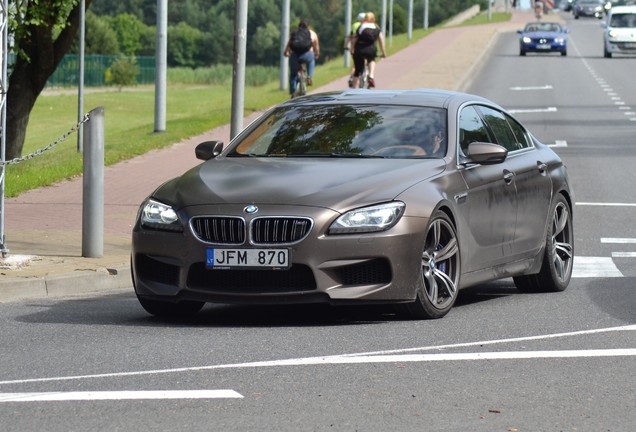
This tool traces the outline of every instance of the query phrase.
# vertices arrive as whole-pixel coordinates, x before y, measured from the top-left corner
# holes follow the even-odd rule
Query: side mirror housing
[[[504,162],[507,156],[508,150],[501,146],[493,143],[479,142],[474,142],[469,144],[468,149],[468,156],[469,161],[475,163],[483,165],[489,165],[498,164]]]
[[[206,161],[213,158],[217,156],[222,152],[223,148],[223,141],[212,140],[214,141],[206,141],[201,143],[196,146],[195,150],[195,154],[196,158],[202,160]]]

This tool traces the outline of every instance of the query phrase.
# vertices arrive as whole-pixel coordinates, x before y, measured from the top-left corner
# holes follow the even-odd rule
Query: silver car
[[[608,13],[607,21],[601,24],[604,28],[604,57],[611,58],[613,54],[632,54],[636,53],[636,6],[617,6],[611,8]]]
[[[501,278],[513,277],[518,290],[552,292],[566,290],[571,276],[574,255],[572,206],[573,198],[563,160],[496,104],[479,96],[439,90],[421,89],[392,91],[351,90],[292,99],[268,111],[224,147],[220,141],[202,142],[195,150],[202,163],[159,187],[142,203],[132,234],[132,270],[135,292],[142,306],[151,314],[172,318],[197,313],[206,302],[247,304],[323,303],[332,304],[394,304],[406,318],[442,318],[453,306],[461,289]]]

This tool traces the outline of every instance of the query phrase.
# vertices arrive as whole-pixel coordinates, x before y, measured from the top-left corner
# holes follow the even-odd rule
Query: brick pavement
[[[194,147],[201,141],[212,139],[230,140],[230,125],[225,125],[198,136],[181,141],[168,148],[152,152],[105,168],[104,256],[100,258],[82,258],[82,178],[75,178],[47,187],[27,192],[18,197],[5,200],[5,241],[10,254],[4,259],[0,258],[0,302],[28,298],[79,295],[84,295],[109,289],[129,289],[131,285],[129,264],[131,231],[139,203],[161,183],[182,173],[199,162],[194,155]],[[498,34],[518,30],[526,22],[534,19],[530,11],[514,11],[511,22],[440,29],[409,47],[379,62],[376,71],[377,88],[393,89],[430,87],[462,91],[469,83],[472,75]],[[320,92],[344,89],[348,84],[345,76],[313,91]],[[245,125],[254,118],[255,114],[245,120]]]

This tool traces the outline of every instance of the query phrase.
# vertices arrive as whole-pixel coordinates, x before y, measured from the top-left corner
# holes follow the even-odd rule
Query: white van
[[[636,54],[636,6],[616,6],[609,9],[606,22],[601,25],[604,27],[604,57],[611,58],[613,54],[622,53],[632,53]]]

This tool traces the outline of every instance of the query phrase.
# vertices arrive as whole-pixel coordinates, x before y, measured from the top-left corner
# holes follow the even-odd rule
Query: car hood
[[[612,40],[631,41],[636,41],[636,28],[612,28],[607,31],[611,31],[613,36]]]
[[[444,171],[447,162],[441,159],[394,159],[326,158],[322,159],[282,158],[247,158],[220,158],[208,161],[190,170],[180,177],[167,182],[154,193],[154,197],[178,208],[194,205],[242,204],[255,203],[261,204],[313,206],[329,208],[337,211],[359,205],[392,200],[409,187]]]

